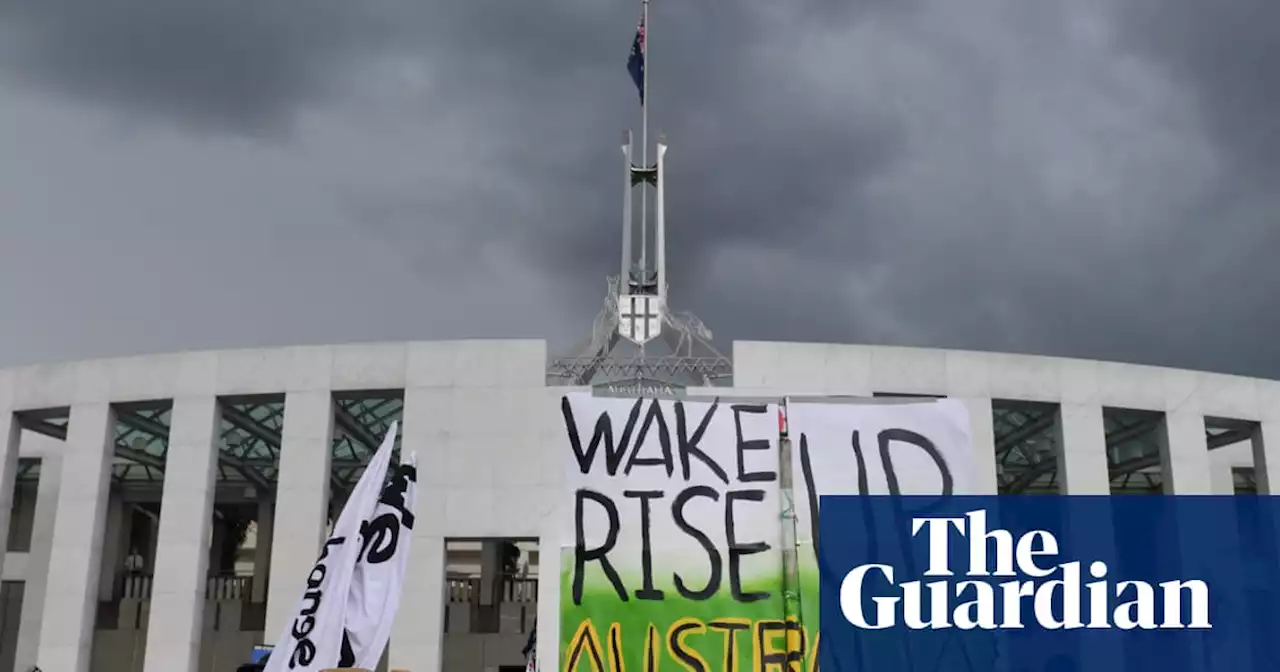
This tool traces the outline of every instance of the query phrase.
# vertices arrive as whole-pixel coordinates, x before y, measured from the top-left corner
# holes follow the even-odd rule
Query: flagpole
[[[649,0],[642,0],[642,23],[644,27],[644,33],[642,47],[643,68],[642,73],[642,96],[641,100],[642,116],[642,129],[641,133],[642,145],[641,156],[642,160],[641,169],[648,169],[647,153],[648,149],[647,135],[648,131],[648,103],[649,97],[648,76],[650,63],[648,57],[649,35]],[[641,287],[648,283],[647,251],[648,233],[647,206],[648,194],[647,184],[642,182],[641,201]]]

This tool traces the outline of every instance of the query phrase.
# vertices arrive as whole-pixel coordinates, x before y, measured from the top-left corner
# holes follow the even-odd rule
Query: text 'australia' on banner
[[[801,599],[801,620],[809,647],[800,653],[806,671],[818,668],[818,650],[838,652],[836,648],[823,646],[820,625],[820,584],[843,579],[819,562],[818,510],[822,498],[837,495],[918,495],[917,501],[940,505],[957,493],[972,492],[976,470],[967,407],[960,401],[943,399],[901,403],[861,404],[788,402],[787,407],[788,435],[792,442],[791,456],[796,520],[798,575]],[[824,653],[823,662],[828,669],[859,669],[847,660],[830,660]],[[867,516],[883,515],[881,509],[867,509]]]
[[[589,394],[569,394],[562,399],[564,463],[572,501],[562,534],[560,616],[560,670],[655,670],[663,663],[696,670],[757,668],[770,655],[786,657],[778,637],[786,634],[781,591],[782,575],[777,404],[752,404],[593,397]]]

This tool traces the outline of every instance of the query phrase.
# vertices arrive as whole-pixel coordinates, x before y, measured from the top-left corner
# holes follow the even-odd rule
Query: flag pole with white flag
[[[311,672],[337,667],[375,668],[387,643],[398,602],[409,550],[416,493],[416,475],[413,459],[397,468],[394,478],[384,487],[399,423],[393,423],[356,485],[306,579],[303,595],[273,650],[264,672]]]
[[[345,618],[345,626],[352,657],[339,661],[344,665],[373,670],[377,667],[388,641],[398,608],[409,558],[416,500],[416,452],[397,467],[382,493],[372,515],[362,529],[363,547],[353,574]]]

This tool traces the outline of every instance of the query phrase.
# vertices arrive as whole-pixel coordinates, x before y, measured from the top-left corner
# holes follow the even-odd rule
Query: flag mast
[[[621,142],[623,188],[620,267],[618,277],[608,277],[608,296],[592,327],[591,337],[575,357],[557,358],[550,365],[553,375],[577,385],[589,385],[607,377],[611,396],[617,385],[624,385],[628,396],[635,392],[648,397],[651,384],[684,388],[687,380],[701,386],[716,386],[732,375],[732,363],[711,344],[712,334],[698,318],[686,312],[672,313],[668,304],[666,275],[665,162],[668,141],[662,133],[655,133],[654,163],[649,165],[649,130],[645,36],[651,0],[639,0],[642,8],[625,67],[640,97],[642,152],[636,152],[634,126],[623,131]],[[653,188],[653,208],[642,200],[644,253],[635,249],[635,191],[639,190],[643,199],[649,188]],[[665,352],[650,360],[644,346],[653,340],[662,340]],[[653,266],[649,269],[649,215],[653,216]],[[617,349],[623,338],[637,348]],[[642,161],[636,162],[637,154],[642,154]]]
[[[649,32],[649,0],[642,0],[642,13],[641,24],[643,32],[641,45],[643,62],[641,89],[641,106],[642,118],[641,139],[642,143],[641,156],[641,164],[642,168],[648,169],[648,105],[649,89],[648,85],[649,63],[648,54]],[[647,250],[648,244],[647,192],[642,189],[641,194],[641,247],[640,268],[642,282],[648,282]]]
[[[663,212],[664,192],[661,174],[665,147],[664,140],[658,137],[656,164],[648,164],[648,115],[647,28],[650,0],[642,0],[642,11],[626,67],[639,93],[641,108],[641,160],[639,166],[632,162],[634,148],[630,130],[624,136],[622,151],[626,160],[626,180],[623,208],[623,267],[617,290],[617,334],[638,345],[643,358],[645,343],[661,335],[665,318],[665,286],[664,217]],[[632,259],[632,203],[633,191],[640,189],[641,247],[638,258]],[[654,189],[654,267],[650,269],[649,244],[650,230],[647,191],[650,187]]]

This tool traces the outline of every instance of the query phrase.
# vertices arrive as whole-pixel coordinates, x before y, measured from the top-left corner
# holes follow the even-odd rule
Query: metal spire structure
[[[548,385],[601,385],[629,394],[652,392],[666,393],[689,386],[724,386],[732,384],[732,363],[712,345],[712,332],[692,313],[669,310],[666,269],[665,170],[666,141],[661,135],[656,142],[655,163],[649,164],[648,115],[650,104],[647,53],[649,18],[649,0],[642,0],[642,14],[628,67],[640,92],[641,110],[640,165],[634,164],[634,145],[631,130],[624,133],[621,148],[624,159],[624,178],[621,267],[619,275],[608,277],[605,304],[596,317],[590,337],[576,347],[569,356],[552,359],[547,370]],[[633,249],[633,197],[639,189],[639,255]],[[654,203],[651,211],[647,206],[651,189]]]

